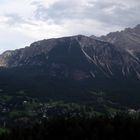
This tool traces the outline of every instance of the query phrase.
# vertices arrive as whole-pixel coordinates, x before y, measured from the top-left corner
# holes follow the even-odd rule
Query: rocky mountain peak
[[[118,32],[114,32],[110,33],[105,36],[102,36],[99,38],[105,41],[109,42],[115,46],[121,49],[130,50],[134,52],[135,53],[139,53],[140,51],[140,25],[138,25],[134,28],[126,28],[125,30]]]
[[[89,37],[81,35],[67,37],[50,39],[46,40],[41,40],[33,43],[28,47],[27,47],[13,51],[8,51],[0,55],[0,66],[6,67],[10,67],[33,66],[43,66],[47,67],[48,71],[49,71],[50,75],[75,75],[74,77],[80,73],[81,73],[79,79],[90,77],[94,78],[99,76],[112,77],[122,76],[134,75],[139,78],[140,76],[140,65],[138,56],[135,56],[131,49],[120,49],[124,47],[119,46],[119,47],[114,44],[119,39],[121,44],[123,40],[122,35],[126,39],[128,38],[120,32],[116,33],[112,33],[100,39],[96,38]],[[113,42],[108,40],[113,39]],[[125,45],[127,44],[122,44]]]

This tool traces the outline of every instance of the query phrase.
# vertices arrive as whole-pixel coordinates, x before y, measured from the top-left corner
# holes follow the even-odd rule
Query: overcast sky
[[[126,27],[133,27],[140,23],[140,0],[0,0],[0,53],[4,51],[23,47],[28,45],[34,41],[46,38],[59,37],[73,35],[81,34],[88,35],[94,35],[98,36],[109,33],[109,32],[114,31],[121,30]]]

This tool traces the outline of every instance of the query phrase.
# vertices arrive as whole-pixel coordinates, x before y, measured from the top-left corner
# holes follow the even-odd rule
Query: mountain
[[[0,67],[10,67],[33,66],[47,66],[50,71],[52,75],[56,75],[56,71],[63,76],[67,76],[72,74],[75,78],[80,79],[88,78],[92,76],[94,78],[102,75],[109,78],[109,77],[128,76],[135,75],[135,77],[140,78],[140,63],[138,58],[131,54],[131,52],[126,50],[115,47],[110,43],[103,41],[80,35],[78,36],[66,37],[62,38],[45,40],[39,41],[32,44],[30,46],[23,49],[19,49],[14,51],[7,51],[0,55]]]
[[[135,26],[137,27],[131,28],[127,28],[124,30],[119,32],[118,30],[118,32],[114,32],[110,33],[105,36],[101,36],[100,39],[111,43],[118,47],[121,47],[119,48],[124,49],[130,53],[131,55],[134,54],[140,53],[140,25]]]
[[[139,34],[138,30],[139,26],[138,26],[133,29],[127,29],[124,31],[115,33],[111,33],[106,36],[103,36],[99,38],[95,37],[89,37],[81,35],[59,38],[38,41],[31,44],[30,46],[12,51],[7,51],[0,55],[0,88],[3,92],[8,92],[8,94],[14,94],[21,90],[25,92],[29,95],[38,97],[46,101],[52,99],[58,100],[73,101],[91,102],[95,104],[101,99],[106,103],[117,104],[122,104],[128,106],[135,106],[139,107],[140,95],[139,96],[140,72],[140,61],[138,56],[139,54]]]

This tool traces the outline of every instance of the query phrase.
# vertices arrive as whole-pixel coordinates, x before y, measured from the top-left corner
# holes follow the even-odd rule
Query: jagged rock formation
[[[100,39],[111,43],[112,44],[113,44],[117,47],[121,49],[124,49],[130,53],[130,55],[134,55],[135,54],[140,53],[140,25],[138,25],[134,28],[126,28],[125,30],[118,32],[114,32],[110,33],[105,36],[101,36]]]

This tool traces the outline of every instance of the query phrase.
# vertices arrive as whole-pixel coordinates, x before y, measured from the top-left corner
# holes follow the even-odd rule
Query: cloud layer
[[[7,0],[0,0],[0,52],[9,49],[14,49],[24,47],[25,45],[29,45],[32,41],[48,38],[65,36],[79,34],[92,35],[92,34],[96,35],[100,35],[105,34],[112,31],[120,30],[126,27],[132,27],[140,23],[140,18],[139,14],[140,4],[139,0],[96,0],[36,0],[13,0],[15,1]]]

